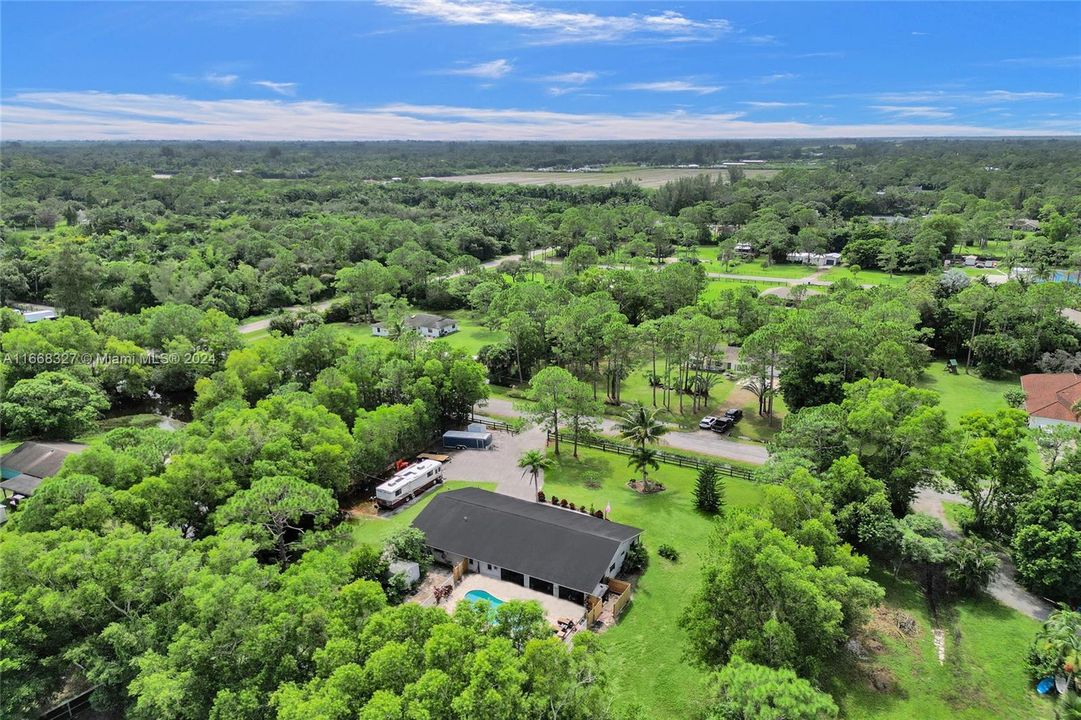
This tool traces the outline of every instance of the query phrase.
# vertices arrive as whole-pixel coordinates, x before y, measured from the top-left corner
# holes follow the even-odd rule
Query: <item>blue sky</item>
[[[818,137],[1055,134],[1081,134],[1081,3],[803,3],[517,2],[506,0],[380,0],[362,3],[2,2],[2,131],[3,139],[584,139]]]

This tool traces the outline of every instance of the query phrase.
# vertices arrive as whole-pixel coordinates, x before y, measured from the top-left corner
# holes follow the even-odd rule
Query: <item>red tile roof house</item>
[[[1027,374],[1020,378],[1022,388],[1026,394],[1025,408],[1030,417],[1030,427],[1038,427],[1063,423],[1081,427],[1078,415],[1072,408],[1081,398],[1081,375],[1074,373]]]

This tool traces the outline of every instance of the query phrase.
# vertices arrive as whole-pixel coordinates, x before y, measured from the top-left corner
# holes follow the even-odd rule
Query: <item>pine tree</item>
[[[716,468],[708,464],[699,471],[694,491],[696,507],[704,512],[712,514],[718,513],[723,505],[723,491],[719,489],[719,483]]]

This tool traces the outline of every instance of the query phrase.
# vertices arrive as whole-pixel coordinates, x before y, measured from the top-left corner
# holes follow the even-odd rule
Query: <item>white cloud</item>
[[[700,84],[694,82],[678,80],[624,84],[621,88],[627,90],[659,92],[689,92],[701,95],[710,94],[724,89],[724,86]]]
[[[894,115],[901,118],[942,119],[947,119],[953,117],[952,108],[943,108],[927,106],[876,105],[871,108],[878,111]]]
[[[438,74],[455,75],[491,79],[498,79],[510,73],[513,69],[513,65],[506,59],[497,59],[491,61],[465,67],[457,68],[452,68],[438,71]]]
[[[833,138],[1081,134],[1081,124],[1045,126],[1035,123],[1008,129],[958,124],[898,122],[863,124],[814,124],[803,122],[755,122],[744,119],[740,113],[571,113],[540,110],[502,109],[400,104],[355,108],[320,101],[220,99],[202,100],[173,95],[119,94],[99,92],[31,92],[14,94],[0,103],[0,117],[6,138],[13,140],[424,140],[564,140],[754,138]]]
[[[882,103],[909,103],[944,102],[973,103],[977,104],[1007,102],[1048,100],[1062,97],[1061,93],[1052,92],[1030,91],[1019,92],[1002,90],[980,91],[956,91],[934,90],[922,91],[883,93],[874,96]]]
[[[253,85],[263,87],[281,95],[288,96],[294,96],[297,88],[297,83],[293,82],[277,82],[266,80],[261,80],[257,81],[253,81]]]
[[[757,109],[770,109],[796,107],[801,107],[809,105],[805,102],[792,102],[770,101],[742,101],[739,103]]]
[[[714,39],[732,30],[730,23],[722,19],[694,20],[672,10],[653,15],[632,14],[611,16],[579,11],[569,11],[545,6],[499,0],[376,0],[381,4],[409,14],[453,25],[502,25],[545,34],[539,41],[549,43],[576,42],[609,42],[634,36],[647,37],[668,41],[696,41]]]
[[[546,82],[557,83],[569,85],[582,85],[593,81],[598,77],[598,73],[591,71],[584,71],[580,72],[570,72],[552,75],[541,78]]]
[[[199,76],[194,76],[182,74],[173,74],[174,79],[187,83],[201,83],[210,85],[221,88],[228,88],[235,84],[239,79],[239,75],[212,72],[208,72]]]
[[[800,76],[795,73],[786,72],[788,73],[777,73],[765,76],[761,76],[756,79],[757,82],[763,84],[768,84],[788,80],[796,79]]]
[[[989,64],[996,65],[1000,65],[1034,67],[1061,67],[1076,68],[1081,66],[1081,55],[1066,55],[1068,56],[1046,57],[1031,57],[1009,58],[1000,60]]]

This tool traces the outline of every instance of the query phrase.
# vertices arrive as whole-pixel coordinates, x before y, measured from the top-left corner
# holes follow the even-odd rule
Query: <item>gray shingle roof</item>
[[[12,493],[28,497],[32,495],[44,479],[24,474],[19,474],[0,483],[0,488],[8,493]]]
[[[540,503],[527,501],[475,488],[466,488],[442,493],[434,497],[412,524],[424,532],[431,547],[545,580],[586,593],[592,593],[606,574],[620,544],[641,534],[641,529]]]
[[[432,314],[418,313],[410,316],[404,320],[404,324],[413,328],[425,327],[438,328],[442,328],[454,324],[455,320],[448,318]]]
[[[87,446],[78,443],[62,442],[28,442],[23,443],[0,459],[0,466],[5,470],[12,470],[39,478],[50,477],[58,472],[64,460],[68,455],[80,452]]]

